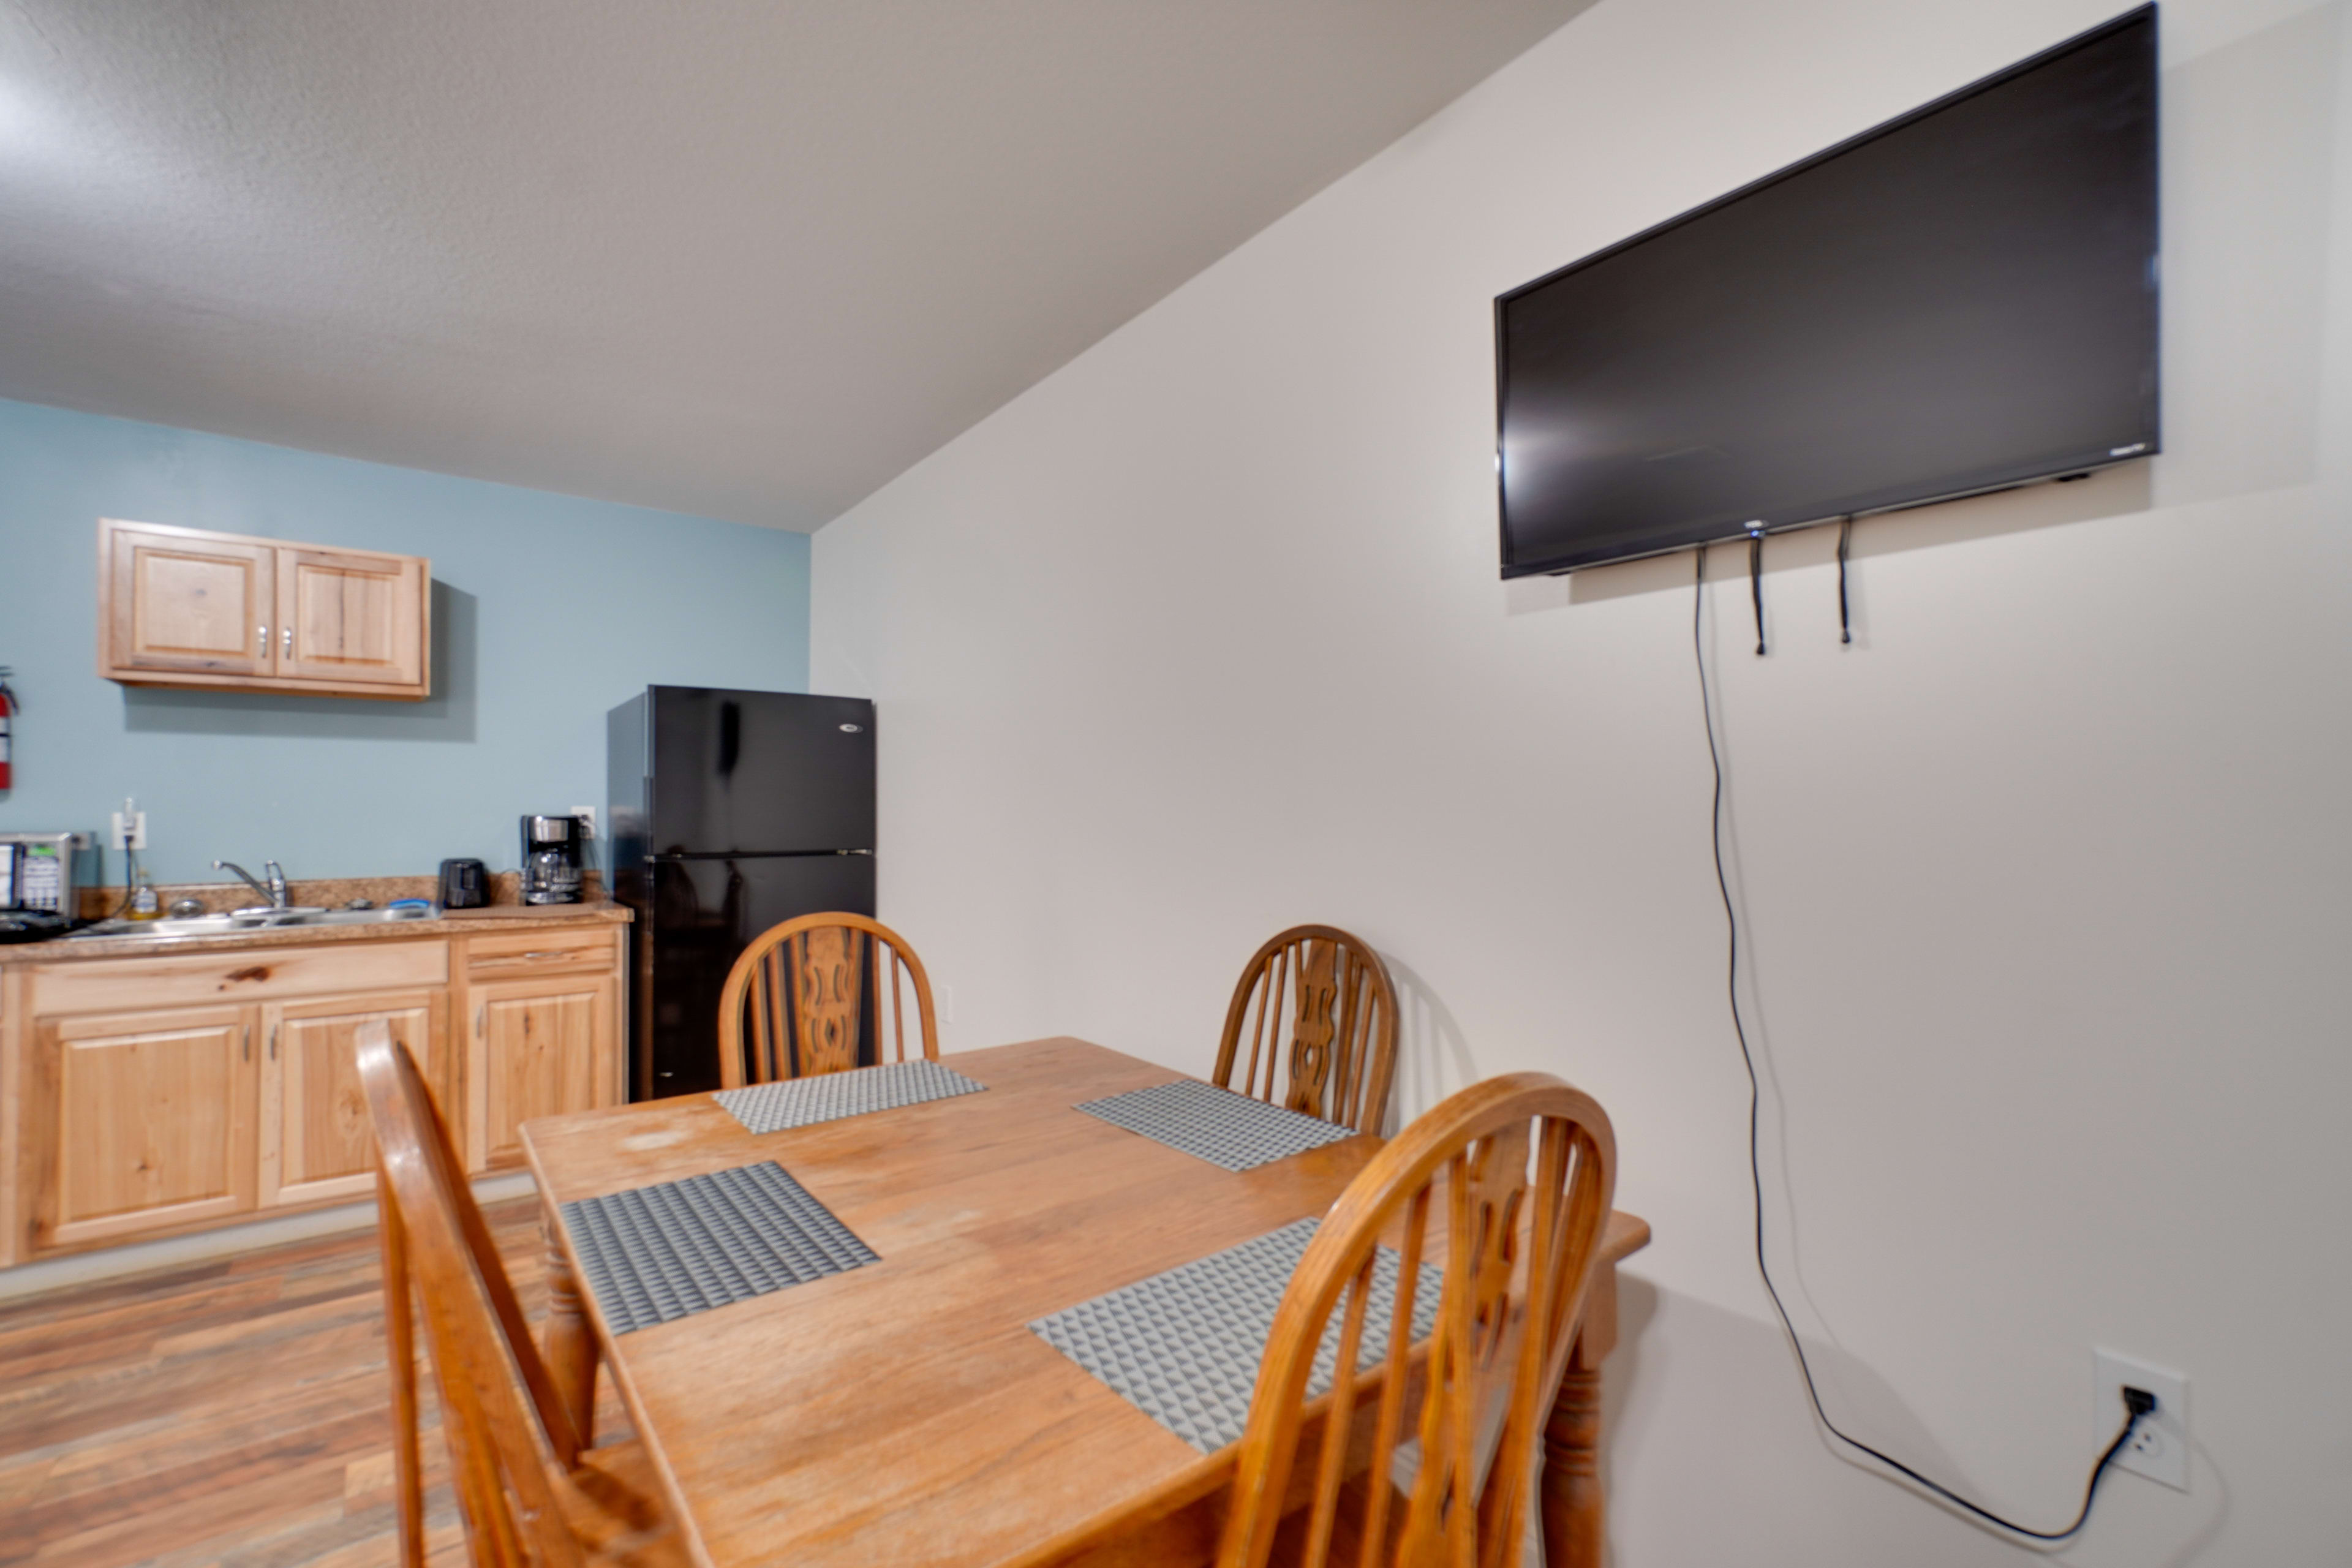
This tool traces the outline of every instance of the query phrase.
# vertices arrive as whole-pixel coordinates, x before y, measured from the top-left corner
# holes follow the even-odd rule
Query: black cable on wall
[[[1728,889],[1722,835],[1724,777],[1713,719],[1702,626],[1705,600],[1706,548],[1695,551],[1693,644],[1713,780],[1710,830],[1715,873],[1727,926],[1727,998],[1749,1085],[1748,1135],[1754,1217],[1753,1246],[1759,1272],[1800,1369],[1810,1401],[1820,1424],[1837,1440],[1877,1460],[1941,1499],[2000,1528],[2035,1541],[2061,1542],[2079,1532],[2086,1523],[2102,1479],[2143,1418],[2156,1408],[2153,1396],[2135,1387],[2124,1389],[2126,1421],[2093,1467],[2078,1516],[2062,1531],[2043,1531],[2021,1525],[1970,1500],[1880,1450],[1845,1433],[1827,1415],[1805,1350],[1769,1270],[1760,1173],[1760,1082],[1745,1029],[1738,992],[1739,933],[1737,911]],[[1763,653],[1759,561],[1761,532],[1750,536],[1751,584],[1759,620],[1758,654]],[[1852,641],[1845,622],[1844,582],[1845,531],[1842,527],[1839,553],[1842,641]]]

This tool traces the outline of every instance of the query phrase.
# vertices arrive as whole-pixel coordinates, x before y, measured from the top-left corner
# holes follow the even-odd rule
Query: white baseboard
[[[372,1227],[376,1217],[373,1200],[269,1217],[234,1226],[32,1262],[0,1272],[0,1301],[124,1276],[164,1269],[327,1235]],[[472,1184],[478,1202],[489,1203],[533,1194],[537,1187],[528,1170],[481,1177]]]

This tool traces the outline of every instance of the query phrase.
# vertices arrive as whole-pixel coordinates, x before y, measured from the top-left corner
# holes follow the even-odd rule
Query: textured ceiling
[[[961,0],[647,4],[643,0],[0,0],[0,394],[306,447],[781,527],[814,529],[1068,359],[1580,11],[1589,0]]]

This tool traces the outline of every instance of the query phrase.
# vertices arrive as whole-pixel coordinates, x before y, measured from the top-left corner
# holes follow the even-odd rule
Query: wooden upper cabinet
[[[131,524],[101,522],[101,632],[109,670],[267,677],[275,671],[272,633],[278,572],[273,545]]]
[[[160,525],[100,520],[100,667],[101,675],[126,684],[188,686],[415,700],[430,693],[430,563],[424,558],[321,547]]]
[[[421,688],[425,681],[425,562],[416,558],[286,547],[278,550],[277,595],[281,614],[278,672],[281,677],[314,680]]]

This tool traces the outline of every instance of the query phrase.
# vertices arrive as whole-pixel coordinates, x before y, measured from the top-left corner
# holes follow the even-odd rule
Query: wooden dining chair
[[[1565,1367],[1611,1206],[1615,1160],[1612,1125],[1596,1101],[1549,1075],[1522,1072],[1473,1085],[1418,1119],[1375,1155],[1329,1210],[1293,1275],[1268,1337],[1238,1458],[1218,1568],[1261,1568],[1268,1563],[1503,1568],[1520,1560],[1536,1447]],[[1376,1266],[1391,1246],[1398,1270],[1385,1352],[1375,1367],[1359,1370]],[[1433,1334],[1417,1347],[1409,1342],[1424,1259],[1443,1272]],[[1308,1381],[1334,1310],[1342,1312],[1330,1392],[1310,1401]],[[1418,1440],[1417,1466],[1408,1488],[1389,1479],[1407,1428]]]
[[[425,1552],[412,1294],[421,1301],[453,1477],[475,1568],[683,1568],[688,1554],[661,1505],[658,1481],[648,1453],[635,1441],[588,1447],[568,1415],[534,1342],[433,1099],[406,1048],[377,1020],[357,1031],[358,1066],[378,1148],[378,1194],[388,1357],[393,1384],[399,1552],[403,1568],[422,1568]]]
[[[823,912],[790,920],[760,934],[736,960],[723,990],[719,1016],[721,1085],[728,1088],[845,1070],[861,1066],[861,1047],[870,1040],[873,1061],[882,1061],[885,1039],[895,1039],[895,1060],[907,1058],[907,990],[913,994],[923,1057],[936,1061],[939,1055],[932,993],[923,963],[898,934],[871,918],[846,912]]]
[[[1300,925],[1280,932],[1264,944],[1247,963],[1229,1005],[1213,1080],[1220,1087],[1234,1089],[1233,1078],[1245,1026],[1249,1055],[1237,1092],[1275,1102],[1276,1080],[1286,1065],[1287,1076],[1279,1104],[1361,1131],[1380,1132],[1387,1114],[1396,1049],[1397,1006],[1393,984],[1381,957],[1357,937],[1332,926]],[[1280,1041],[1286,1026],[1290,1037],[1286,1051]]]

